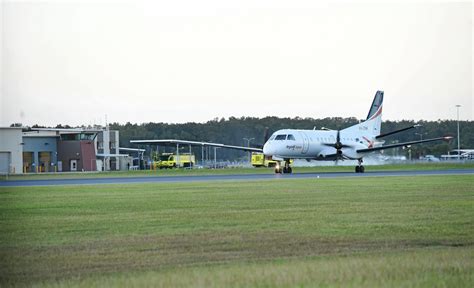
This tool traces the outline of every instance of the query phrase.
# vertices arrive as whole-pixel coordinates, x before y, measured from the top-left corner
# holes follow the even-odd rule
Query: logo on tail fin
[[[382,112],[382,107],[384,92],[382,91],[377,91],[373,101],[366,120],[370,120],[375,118],[381,114]]]
[[[372,141],[368,139],[369,138],[363,136],[362,138],[366,141],[368,142],[368,148],[372,148],[374,145],[375,141]]]

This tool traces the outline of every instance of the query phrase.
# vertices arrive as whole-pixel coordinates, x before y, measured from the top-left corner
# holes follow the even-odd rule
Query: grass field
[[[0,286],[23,285],[70,287],[137,286],[170,287],[196,286],[201,287],[278,287],[309,286],[474,287],[474,176],[460,176],[431,176],[335,179],[275,180],[268,181],[72,186],[0,188]]]
[[[274,168],[227,168],[223,169],[172,169],[156,170],[122,171],[100,172],[76,172],[54,173],[11,175],[7,177],[4,175],[0,175],[0,181],[9,180],[26,180],[49,179],[65,179],[88,178],[132,177],[176,176],[189,175],[207,175],[240,174],[274,174]],[[393,171],[416,170],[432,170],[455,169],[474,169],[474,161],[469,162],[457,163],[450,162],[432,163],[423,162],[407,164],[397,164],[375,165],[366,166],[366,171]],[[294,173],[339,172],[354,172],[354,166],[316,166],[312,167],[294,167]]]

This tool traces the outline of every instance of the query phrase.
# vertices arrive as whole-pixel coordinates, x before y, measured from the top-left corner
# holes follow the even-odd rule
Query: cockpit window
[[[273,135],[268,139],[270,140],[274,140],[275,139],[275,135]]]
[[[275,138],[275,140],[286,140],[286,136],[288,135],[277,135]]]
[[[290,133],[287,137],[287,140],[291,140],[296,141],[295,137],[292,135]]]

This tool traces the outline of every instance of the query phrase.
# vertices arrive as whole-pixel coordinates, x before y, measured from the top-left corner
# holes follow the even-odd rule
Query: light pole
[[[243,140],[247,141],[247,147],[249,147],[250,141],[254,140],[256,138],[243,138]]]
[[[202,144],[201,151],[201,164],[204,169],[204,144]]]
[[[247,141],[247,147],[249,147],[250,143],[250,141],[254,140],[256,138],[243,138],[243,140]],[[251,161],[250,151],[249,150],[248,155],[249,161]]]
[[[425,135],[428,133],[413,133],[416,135],[420,136],[420,141],[424,140],[423,139],[423,135]],[[423,155],[423,151],[421,147],[420,151],[421,149],[420,157],[424,156]]]
[[[462,106],[458,104],[459,105],[455,105],[456,109],[457,107],[457,146],[458,162],[460,159],[460,137],[459,120],[459,108]]]
[[[416,135],[420,136],[420,141],[424,140],[423,139],[423,135],[426,135],[426,133],[413,133]]]
[[[217,155],[216,157],[217,153],[217,149],[222,148],[220,147],[214,147],[214,169],[217,169]]]

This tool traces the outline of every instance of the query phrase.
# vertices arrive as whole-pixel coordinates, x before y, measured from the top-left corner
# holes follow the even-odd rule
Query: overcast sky
[[[93,1],[41,2],[1,2],[2,27],[0,125],[8,125],[14,122],[26,124],[57,125],[103,124],[106,113],[109,122],[204,122],[217,117],[265,116],[314,117],[366,117],[376,90],[385,90],[384,119],[393,120],[408,119],[419,120],[456,119],[455,103],[462,105],[460,112],[461,119],[473,120],[473,8],[471,3],[388,3],[289,1],[168,1],[106,1],[99,4]]]

